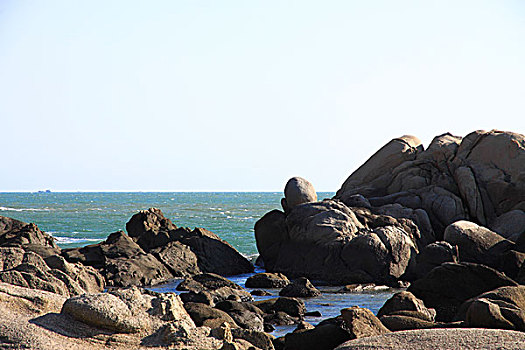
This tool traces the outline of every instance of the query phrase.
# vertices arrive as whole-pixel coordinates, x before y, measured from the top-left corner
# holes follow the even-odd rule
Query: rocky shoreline
[[[262,295],[270,288],[280,288],[279,297],[255,302],[252,294],[226,277],[255,271],[253,265],[229,244],[207,229],[178,228],[156,208],[139,211],[126,223],[126,231],[112,232],[104,242],[79,248],[60,249],[51,237],[36,226],[0,216],[0,309],[4,316],[0,326],[0,348],[77,349],[115,348],[232,349],[409,349],[414,348],[525,349],[525,135],[492,130],[474,132],[462,138],[448,134],[437,136],[426,150],[414,136],[405,136],[390,141],[347,179],[334,198],[318,201],[313,185],[303,178],[292,178],[285,186],[282,210],[268,212],[255,225],[255,238],[260,255],[258,261],[267,271],[251,276],[246,282],[246,288],[257,288],[251,293]],[[321,293],[310,281],[339,285],[343,293],[379,285],[407,289],[395,293],[374,316],[370,310],[349,305],[336,317],[326,319],[314,326],[304,321],[308,311],[303,301]],[[180,293],[156,293],[143,287],[165,282],[176,278],[184,278],[177,288]],[[268,334],[278,325],[296,325],[296,330],[278,338]]]

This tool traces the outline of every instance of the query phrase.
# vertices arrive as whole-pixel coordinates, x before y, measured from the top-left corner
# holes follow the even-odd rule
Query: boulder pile
[[[490,267],[518,281],[525,281],[525,208],[525,135],[493,130],[489,131],[476,131],[464,137],[445,134],[435,137],[426,151],[417,137],[405,136],[391,140],[348,177],[332,199],[317,201],[312,184],[301,178],[293,178],[288,181],[282,203],[283,211],[275,210],[264,215],[255,225],[255,236],[259,252],[267,272],[283,273],[290,277],[304,277],[336,284],[375,283],[395,285],[401,281],[413,281],[426,275],[433,269],[445,263],[474,263]]]

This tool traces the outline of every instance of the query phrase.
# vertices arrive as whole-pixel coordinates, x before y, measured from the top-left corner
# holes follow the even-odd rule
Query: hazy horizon
[[[497,129],[525,133],[525,3],[520,1],[314,1],[100,1],[45,1],[5,0],[0,2],[0,118],[3,133],[0,139],[4,167],[0,173],[0,192],[32,192],[49,189],[56,192],[280,192],[291,176],[306,177],[319,192],[336,192],[345,179],[384,144],[407,133],[419,137],[426,148],[434,136],[448,132],[461,137],[478,129]]]

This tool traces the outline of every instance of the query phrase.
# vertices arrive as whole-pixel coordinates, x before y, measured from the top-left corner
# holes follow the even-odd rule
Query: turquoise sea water
[[[26,222],[32,222],[38,225],[40,229],[54,236],[62,248],[83,246],[104,240],[109,234],[118,230],[125,230],[125,224],[136,211],[153,207],[157,207],[178,226],[192,227],[203,227],[215,233],[238,249],[243,254],[250,257],[257,254],[253,230],[255,222],[271,209],[280,209],[281,192],[270,193],[262,192],[250,193],[240,192],[144,193],[139,192],[121,193],[105,193],[0,193],[0,215],[14,218]],[[342,308],[356,305],[369,308],[375,313],[392,294],[393,290],[374,292],[340,294],[331,292],[335,287],[319,287],[323,292],[323,296],[305,300],[308,311],[319,310],[323,315],[319,318],[311,317],[306,320],[314,324],[326,318],[337,316]],[[151,288],[159,291],[172,292],[180,281],[173,282]],[[294,326],[277,327],[275,335],[281,335],[294,329]],[[230,278],[235,282],[243,285],[249,275],[241,275]],[[318,193],[318,199],[333,197],[334,193]],[[275,297],[280,290],[269,290]]]
[[[279,209],[282,193],[211,192],[171,193],[166,192],[154,193],[131,192],[127,193],[0,193],[0,215],[14,218],[26,222],[36,223],[40,229],[54,236],[62,248],[86,245],[104,240],[109,234],[118,230],[125,230],[125,224],[136,211],[153,207],[160,208],[166,217],[170,218],[176,226],[195,227],[203,227],[217,234],[235,247],[243,254],[250,255],[257,253],[255,245],[253,229],[255,222],[267,212],[273,209]],[[331,197],[334,193],[319,193],[319,198]]]

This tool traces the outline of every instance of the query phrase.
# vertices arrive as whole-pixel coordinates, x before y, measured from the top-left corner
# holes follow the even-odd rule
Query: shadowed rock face
[[[493,130],[489,131],[476,131],[462,138],[448,134],[436,136],[426,151],[416,137],[409,136],[393,139],[378,151],[345,181],[332,200],[299,204],[282,212],[274,210],[261,218],[255,225],[255,234],[258,248],[267,271],[284,273],[292,277],[300,276],[337,283],[388,283],[401,279],[411,280],[423,276],[441,263],[464,261],[484,264],[521,280],[525,278],[525,268],[519,269],[525,260],[525,179],[525,135]],[[422,251],[422,257],[414,259]]]
[[[185,228],[177,228],[169,219],[165,218],[160,210],[155,208],[151,208],[139,212],[132,217],[126,226],[130,236],[120,231],[111,234],[104,242],[79,248],[67,249],[61,253],[68,261],[77,262],[99,269],[106,279],[109,285],[123,287],[141,285],[150,285],[160,283],[175,278],[185,277],[207,272],[223,275],[232,275],[254,271],[251,263],[229,244],[210,231],[200,228],[192,230]]]
[[[341,284],[377,282],[382,283],[389,283],[399,278],[412,269],[415,255],[418,250],[417,243],[422,235],[412,220],[402,217],[398,219],[388,215],[376,214],[365,208],[351,208],[336,200],[325,200],[321,202],[306,203],[297,206],[287,215],[278,211],[269,212],[255,224],[255,234],[258,248],[267,271],[281,272],[292,277],[304,277]]]

